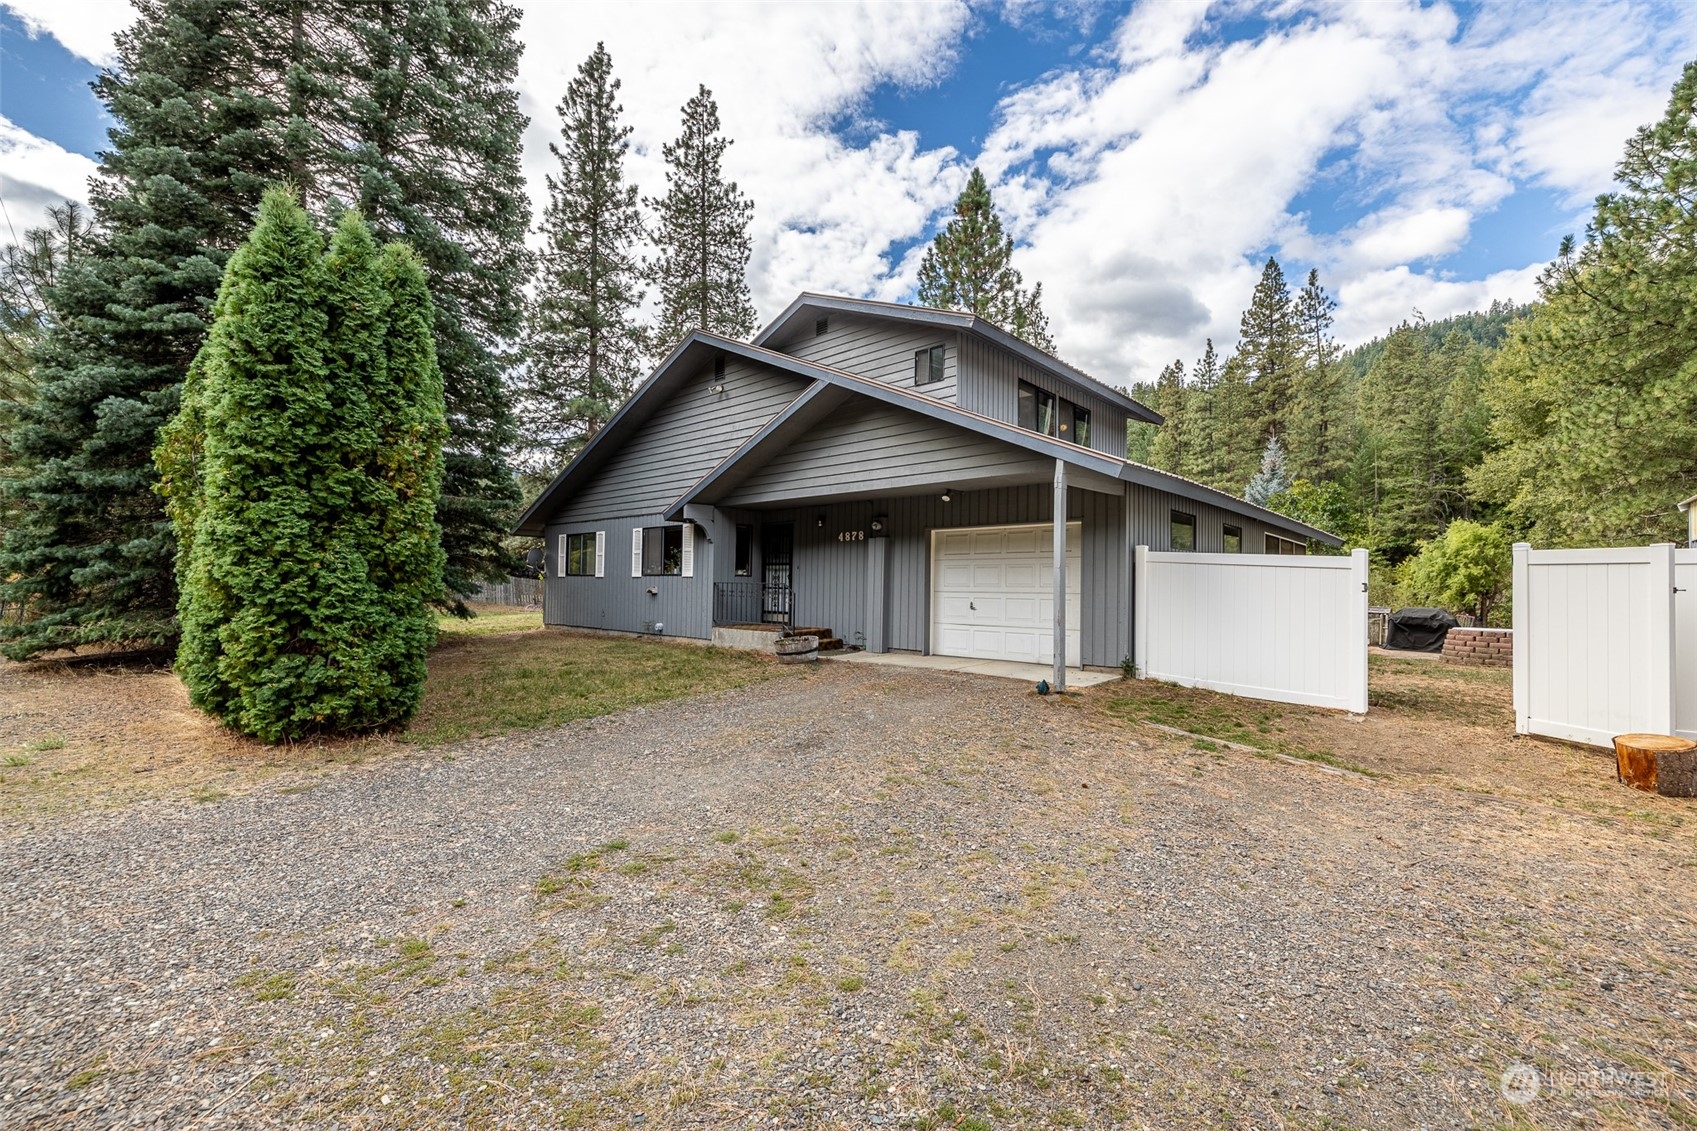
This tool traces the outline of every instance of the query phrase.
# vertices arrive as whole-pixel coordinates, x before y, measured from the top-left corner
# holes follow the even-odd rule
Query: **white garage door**
[[[1053,527],[1046,525],[982,527],[935,531],[933,535],[934,577],[932,607],[934,615],[932,652],[943,655],[1047,663],[1053,663]],[[1066,647],[1068,664],[1080,663],[1080,523],[1067,524]]]

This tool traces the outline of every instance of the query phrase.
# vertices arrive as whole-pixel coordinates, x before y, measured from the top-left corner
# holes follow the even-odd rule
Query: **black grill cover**
[[[1412,650],[1428,652],[1441,652],[1448,630],[1458,626],[1457,618],[1443,609],[1414,607],[1399,610],[1389,615],[1385,643],[1386,649]]]

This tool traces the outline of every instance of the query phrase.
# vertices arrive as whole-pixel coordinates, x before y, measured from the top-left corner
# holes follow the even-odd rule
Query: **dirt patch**
[[[1697,813],[1690,804],[1621,788],[1615,780],[1612,753],[1597,748],[1515,736],[1510,671],[1451,666],[1424,660],[1375,655],[1370,658],[1370,709],[1366,716],[1268,703],[1149,682],[1111,683],[1087,690],[1086,698],[1098,712],[1126,721],[1161,723],[1199,734],[1363,771],[1405,785],[1429,785],[1606,815],[1636,823],[1652,832],[1693,828]]]
[[[168,667],[127,658],[88,656],[28,664],[0,661],[0,830],[88,809],[119,808],[147,799],[218,801],[287,775],[283,788],[310,789],[323,774],[419,746],[428,746],[599,715],[639,705],[785,676],[789,671],[755,654],[617,638],[591,637],[540,628],[539,612],[477,605],[478,616],[468,621],[444,617],[419,714],[404,731],[359,738],[324,738],[270,746],[228,731],[190,705],[185,688]]]

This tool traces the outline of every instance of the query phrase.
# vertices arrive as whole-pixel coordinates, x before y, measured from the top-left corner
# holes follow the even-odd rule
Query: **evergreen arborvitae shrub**
[[[432,336],[432,310],[421,266],[403,244],[379,250],[366,225],[353,213],[344,218],[327,250],[309,218],[287,190],[267,192],[253,234],[232,257],[220,288],[212,330],[188,374],[180,411],[163,432],[156,458],[176,538],[182,636],[176,664],[195,704],[238,730],[272,742],[313,733],[373,730],[404,720],[417,710],[436,624],[428,602],[441,592],[443,555],[434,514],[441,485],[445,413]]]

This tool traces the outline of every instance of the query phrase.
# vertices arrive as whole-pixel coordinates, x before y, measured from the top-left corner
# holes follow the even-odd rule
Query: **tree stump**
[[[1697,742],[1677,737],[1649,734],[1625,734],[1613,739],[1617,757],[1617,777],[1626,784],[1649,792],[1660,792],[1672,796],[1697,796]]]
[[[1664,796],[1677,797],[1697,797],[1697,742],[1686,750],[1664,752],[1657,755],[1656,782],[1657,792]]]

